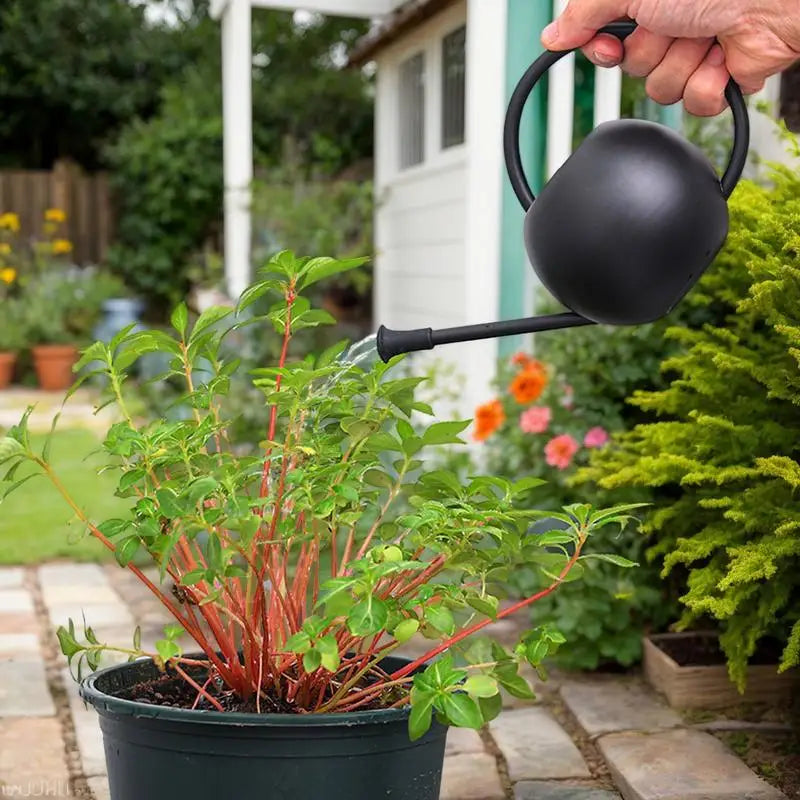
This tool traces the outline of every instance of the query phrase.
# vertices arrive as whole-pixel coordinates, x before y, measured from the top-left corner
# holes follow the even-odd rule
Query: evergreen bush
[[[696,328],[674,325],[666,336],[681,349],[663,362],[662,371],[677,376],[667,388],[636,392],[631,402],[652,419],[617,437],[577,478],[610,490],[640,487],[652,490],[656,503],[644,527],[653,536],[649,555],[663,566],[662,576],[677,575],[684,580],[682,628],[712,617],[718,622],[731,676],[742,687],[747,663],[764,639],[776,637],[785,643],[781,670],[800,662],[800,522],[795,494],[800,486],[800,224],[800,176],[780,169],[769,188],[743,183],[731,201],[732,229],[727,247],[692,296],[691,304],[723,320]]]

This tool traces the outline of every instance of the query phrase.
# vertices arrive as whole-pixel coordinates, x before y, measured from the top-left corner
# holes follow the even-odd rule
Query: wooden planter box
[[[798,686],[798,677],[796,669],[779,675],[776,665],[752,666],[748,668],[747,686],[744,694],[740,694],[736,686],[729,679],[727,665],[682,667],[671,657],[656,645],[661,641],[695,637],[699,635],[713,637],[715,633],[693,632],[655,635],[644,639],[644,669],[647,680],[654,688],[665,696],[672,707],[689,709],[693,708],[714,709],[735,706],[744,703],[761,703],[778,704],[788,702],[794,689]]]

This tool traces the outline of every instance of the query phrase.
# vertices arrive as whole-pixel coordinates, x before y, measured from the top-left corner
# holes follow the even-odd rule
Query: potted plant
[[[260,281],[242,295],[237,312],[245,316],[256,300],[275,291],[281,298],[264,317],[233,319],[231,308],[210,308],[191,324],[183,304],[171,316],[175,337],[161,331],[125,332],[88,348],[77,366],[97,362],[123,420],[110,428],[103,445],[111,469],[119,473],[118,494],[132,499],[129,515],[97,522],[73,500],[43,453],[33,450],[24,418],[0,443],[0,462],[13,472],[26,461],[50,478],[88,530],[155,594],[174,621],[153,648],[145,648],[138,630],[127,648],[100,641],[89,626],[80,633],[72,620],[58,631],[61,648],[75,670],[96,669],[105,653],[121,653],[131,661],[85,677],[80,693],[99,712],[113,800],[229,797],[434,800],[438,795],[447,724],[478,728],[501,712],[501,689],[524,698],[533,694],[518,669],[526,663],[536,667],[564,641],[549,625],[526,633],[511,651],[477,635],[493,622],[526,608],[580,574],[584,543],[596,529],[627,522],[630,506],[598,511],[579,504],[554,514],[566,529],[530,538],[529,523],[540,516],[526,501],[540,481],[476,477],[462,484],[446,471],[425,472],[421,456],[426,447],[459,442],[466,421],[411,426],[410,415],[431,413],[413,395],[420,378],[391,378],[387,364],[366,371],[340,357],[343,345],[298,361],[291,358],[291,340],[297,330],[330,322],[327,312],[313,310],[301,293],[320,280],[356,267],[360,261],[304,260],[283,252],[269,262]],[[221,343],[230,329],[247,324],[272,325],[282,341],[279,363],[252,374],[266,404],[263,441],[249,451],[228,448],[227,390],[238,363],[224,358]],[[121,387],[137,358],[153,350],[170,354],[170,375],[183,377],[191,418],[137,423],[127,408]],[[522,563],[535,564],[549,577],[548,586],[506,608],[492,588]],[[412,661],[397,657],[397,649],[417,634],[429,639],[428,652]],[[212,364],[213,375],[198,387],[192,380],[195,363],[204,359]],[[139,568],[147,558],[174,587],[166,590]],[[194,642],[188,653],[177,642],[184,633]],[[595,556],[626,566],[633,564],[613,556]]]

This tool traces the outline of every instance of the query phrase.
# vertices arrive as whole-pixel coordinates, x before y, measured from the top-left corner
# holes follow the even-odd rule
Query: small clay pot
[[[14,369],[17,357],[15,352],[0,351],[0,390],[5,389],[11,383],[14,373]]]
[[[74,381],[74,377],[72,369],[78,358],[78,351],[73,345],[42,345],[32,348],[34,364],[40,387],[47,391],[62,391],[70,387]]]

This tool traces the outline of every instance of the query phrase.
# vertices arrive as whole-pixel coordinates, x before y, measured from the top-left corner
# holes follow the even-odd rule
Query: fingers
[[[688,112],[696,116],[715,116],[723,111],[727,104],[725,97],[725,91],[730,78],[725,62],[725,55],[720,45],[714,45],[709,52],[705,59],[688,81],[684,93],[685,106]]]
[[[672,44],[659,65],[649,73],[647,80],[647,91],[649,96],[657,102],[666,105],[671,105],[680,101],[683,97],[690,79],[705,61],[713,44],[713,39],[677,39]]]
[[[621,64],[625,55],[625,48],[622,42],[616,37],[611,35],[604,34],[594,38],[583,48],[583,52],[590,61],[596,65],[602,67],[613,67]]]
[[[658,35],[640,27],[625,41],[625,54],[622,64],[623,69],[629,74],[635,77],[646,77],[660,65],[669,51],[674,41],[673,37]]]
[[[561,17],[545,29],[542,35],[542,43],[550,50],[569,50],[582,47],[591,41],[602,27],[628,14],[629,0],[571,0]]]

